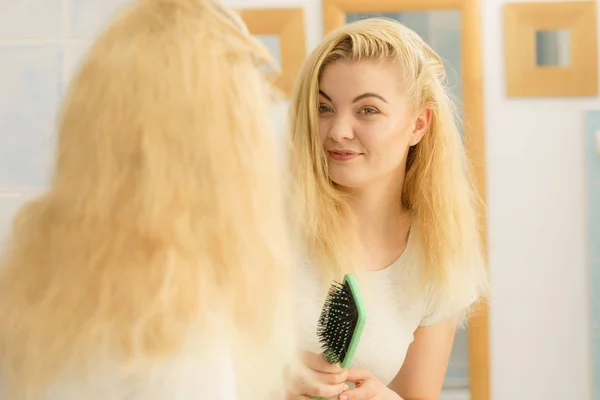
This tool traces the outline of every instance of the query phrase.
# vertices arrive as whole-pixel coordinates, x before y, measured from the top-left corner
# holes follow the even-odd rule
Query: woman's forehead
[[[401,95],[400,86],[401,88],[402,77],[397,64],[391,61],[351,61],[339,60],[327,66],[322,73],[319,84],[319,89],[324,92],[334,100],[334,97],[352,97],[371,92],[390,97]]]

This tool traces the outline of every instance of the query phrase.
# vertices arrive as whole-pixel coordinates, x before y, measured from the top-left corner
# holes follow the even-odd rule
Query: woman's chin
[[[357,174],[342,173],[344,174],[331,174],[331,179],[334,184],[341,189],[358,189],[364,186],[364,181],[358,178]]]

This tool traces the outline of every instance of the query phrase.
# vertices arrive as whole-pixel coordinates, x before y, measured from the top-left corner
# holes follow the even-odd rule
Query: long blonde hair
[[[338,60],[390,60],[397,63],[399,71],[404,74],[405,90],[416,110],[428,108],[432,111],[431,125],[421,141],[409,150],[402,196],[402,204],[411,210],[419,227],[424,259],[423,285],[447,291],[462,279],[473,285],[482,293],[486,291],[487,283],[477,215],[479,200],[470,174],[453,102],[444,86],[445,72],[443,61],[417,34],[395,21],[377,18],[372,18],[345,25],[330,33],[313,51],[304,63],[292,98],[290,114],[293,180],[296,184],[297,224],[310,254],[319,266],[326,280],[340,277],[344,273],[360,271],[353,261],[355,243],[349,233],[353,231],[348,225],[354,222],[347,202],[328,177],[327,161],[320,142],[318,130],[319,80],[325,67]]]
[[[10,399],[17,399],[24,388],[41,393],[58,378],[87,374],[103,357],[127,363],[142,359],[158,360],[180,354],[187,340],[232,335],[245,354],[238,356],[255,369],[240,368],[240,380],[257,382],[265,388],[278,380],[292,348],[289,267],[291,258],[276,141],[269,119],[269,86],[257,65],[272,63],[268,51],[246,32],[237,15],[212,0],[140,0],[120,13],[97,39],[71,83],[62,108],[58,132],[56,169],[48,191],[22,208],[16,218],[1,265],[0,286],[0,376]],[[230,320],[231,332],[216,331],[224,325],[211,325],[214,319]],[[248,399],[258,395],[247,392]]]

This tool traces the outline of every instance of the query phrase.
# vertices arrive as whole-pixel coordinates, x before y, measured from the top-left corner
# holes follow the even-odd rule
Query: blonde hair
[[[338,278],[346,272],[360,272],[353,259],[355,245],[348,225],[354,223],[346,200],[329,178],[326,158],[320,142],[318,130],[319,81],[324,68],[338,60],[360,61],[367,60],[387,60],[397,63],[405,84],[404,89],[415,110],[432,109],[431,125],[421,141],[409,150],[402,196],[402,204],[412,211],[419,228],[424,260],[423,284],[439,292],[463,286],[465,281],[475,286],[480,293],[485,293],[487,284],[484,260],[477,215],[479,200],[470,175],[464,147],[458,127],[454,105],[444,86],[445,72],[443,61],[417,34],[395,21],[377,18],[372,18],[345,25],[330,33],[305,61],[291,101],[291,141],[293,148],[291,159],[291,169],[296,183],[297,224],[310,254],[319,266],[326,280]]]
[[[269,87],[258,66],[272,63],[267,50],[248,34],[237,15],[212,0],[141,0],[122,12],[96,40],[69,87],[59,122],[56,168],[49,190],[20,209],[2,263],[0,279],[0,375],[10,399],[35,398],[61,377],[75,377],[89,373],[103,358],[134,364],[141,359],[157,362],[181,353],[189,340],[202,343],[209,338],[231,335],[240,361],[238,381],[241,399],[262,397],[244,385],[253,382],[262,390],[272,390],[293,351],[290,305],[290,248],[275,137],[268,112]],[[218,331],[227,325],[231,331]]]

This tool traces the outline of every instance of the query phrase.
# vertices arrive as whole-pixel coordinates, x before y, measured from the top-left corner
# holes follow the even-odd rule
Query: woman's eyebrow
[[[354,98],[352,102],[355,103],[365,98],[367,98],[372,97],[377,98],[384,102],[389,104],[389,102],[382,96],[378,94],[370,92],[368,92],[360,95]],[[321,90],[319,90],[319,94],[327,100],[331,102],[333,102],[332,101],[331,97]]]

